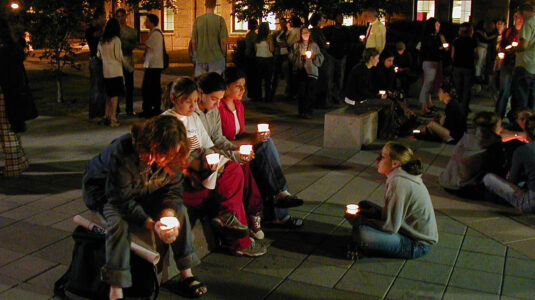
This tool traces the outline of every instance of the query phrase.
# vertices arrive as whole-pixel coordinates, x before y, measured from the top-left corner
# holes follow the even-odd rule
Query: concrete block
[[[324,148],[328,148],[349,149],[359,151],[363,145],[372,143],[377,138],[378,118],[378,111],[358,111],[351,108],[343,108],[327,113],[325,116],[324,131]]]

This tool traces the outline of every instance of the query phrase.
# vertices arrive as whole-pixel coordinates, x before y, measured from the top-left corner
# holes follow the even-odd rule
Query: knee
[[[488,187],[492,185],[492,181],[493,182],[497,179],[497,175],[491,173],[487,173],[483,178],[483,185],[484,183],[485,187]]]
[[[108,220],[107,223],[107,232],[109,236],[116,236],[114,237],[121,236],[126,236],[128,232],[129,225],[127,221],[122,218],[118,218],[115,220]]]

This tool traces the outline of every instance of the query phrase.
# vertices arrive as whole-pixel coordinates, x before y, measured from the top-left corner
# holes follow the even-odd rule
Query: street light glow
[[[19,4],[15,2],[12,2],[10,5],[10,7],[14,10],[16,10],[20,8]]]

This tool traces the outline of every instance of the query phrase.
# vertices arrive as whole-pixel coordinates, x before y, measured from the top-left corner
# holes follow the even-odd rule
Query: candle
[[[179,222],[177,218],[175,217],[162,217],[160,220],[161,226],[159,227],[163,230],[169,230],[179,226]]]
[[[310,59],[312,55],[312,51],[308,50],[305,52],[305,54],[307,59]]]
[[[326,45],[329,46],[330,46],[330,42],[326,42]]]
[[[416,130],[413,130],[413,134],[418,134],[422,132],[418,129],[414,129]]]
[[[518,42],[514,41],[513,41],[511,45],[513,47],[517,47],[518,46]]]
[[[240,154],[244,155],[248,155],[247,156],[251,154],[253,146],[251,145],[241,145],[239,149]]]
[[[512,48],[514,46],[511,45],[509,45],[504,48],[507,50],[508,50]]]
[[[386,94],[386,91],[384,90],[379,90],[379,93],[381,96]]]
[[[218,153],[214,153],[206,155],[206,158],[209,165],[213,165],[218,164],[220,160],[219,155]]]
[[[257,125],[258,131],[259,132],[268,132],[269,130],[269,124],[259,124]]]
[[[397,67],[394,67],[394,69],[395,73],[399,72],[399,67],[395,66]]]
[[[360,35],[359,38],[361,41],[364,41],[365,37],[365,35]]]
[[[443,46],[444,48],[448,48],[449,47],[449,43],[443,43]]]
[[[505,53],[501,52],[498,53],[498,58],[500,59],[504,59],[505,57]]]
[[[359,210],[359,205],[355,204],[350,204],[346,205],[346,213],[351,215],[355,215],[359,213],[360,209]]]

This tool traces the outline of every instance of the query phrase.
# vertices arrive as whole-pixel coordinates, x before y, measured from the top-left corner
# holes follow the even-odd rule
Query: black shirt
[[[453,67],[473,69],[475,60],[475,50],[477,46],[476,42],[473,38],[469,37],[463,37],[465,36],[457,38],[454,42],[453,45],[455,49],[453,61]]]
[[[100,29],[94,26],[90,26],[86,31],[85,34],[85,38],[88,44],[90,51],[90,56],[95,56],[97,55],[97,51],[98,45],[100,38]]]
[[[373,77],[372,70],[367,67],[365,63],[358,63],[351,71],[346,82],[346,87],[345,89],[346,97],[352,100],[356,101],[360,101],[368,99],[372,99],[377,97],[373,90],[373,86],[372,77]]]
[[[441,59],[441,53],[440,49],[442,45],[442,42],[439,35],[432,35],[426,36],[422,39],[421,44],[421,53],[423,61],[430,61],[439,62]]]
[[[388,68],[385,67],[383,63],[378,67],[371,69],[373,70],[374,88],[374,92],[378,92],[380,90],[391,91],[395,91],[395,76],[394,67]]]
[[[394,58],[394,65],[400,68],[411,68],[413,63],[412,57],[410,53],[406,50],[405,50],[401,56],[396,50],[396,52]]]
[[[327,52],[332,56],[337,59],[342,59],[347,53],[349,49],[350,41],[350,36],[348,28],[345,26],[336,27],[338,26],[331,26],[326,28],[324,32],[326,40],[331,43]]]
[[[466,118],[461,107],[461,106],[457,100],[453,99],[446,105],[445,112],[445,116],[444,127],[450,131],[450,135],[455,141],[459,141],[464,134],[466,130]]]

